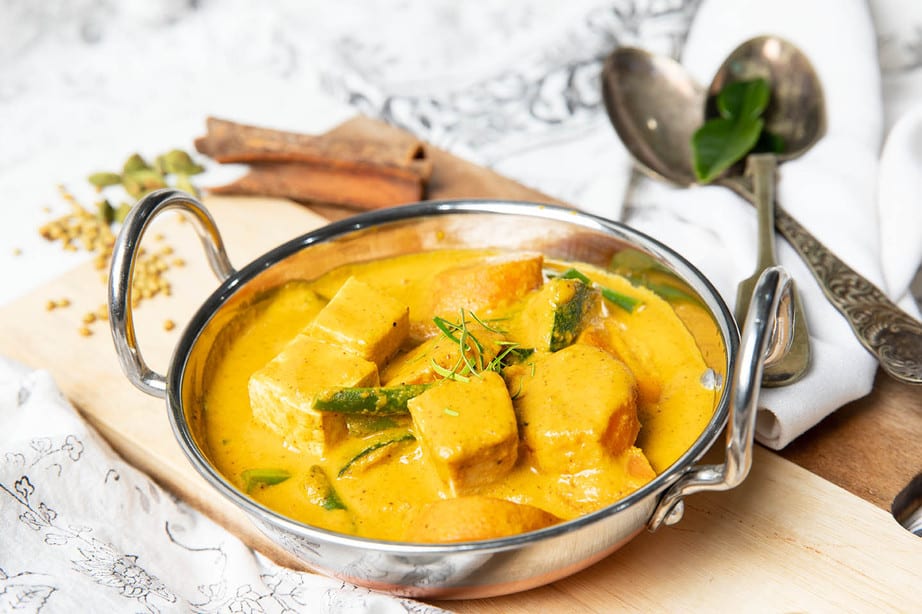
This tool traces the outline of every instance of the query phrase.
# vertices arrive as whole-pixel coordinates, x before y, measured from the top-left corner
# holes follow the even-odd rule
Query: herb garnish
[[[609,288],[595,284],[585,275],[572,267],[559,276],[568,279],[576,279],[591,287],[597,287],[604,298],[620,307],[630,313],[639,305],[642,303],[639,299],[617,292]]]
[[[762,115],[769,103],[771,92],[768,82],[761,77],[753,80],[733,82],[724,86],[716,96],[716,106],[719,116],[708,120],[693,134],[691,143],[694,173],[700,183],[709,183],[734,164],[756,149],[778,153],[784,149],[781,138],[764,131],[764,121]]]
[[[508,360],[519,361],[530,354],[532,350],[522,349],[517,343],[505,341],[495,342],[503,348],[489,363],[485,361],[483,344],[468,328],[467,315],[487,331],[502,334],[501,330],[491,327],[474,313],[460,309],[460,323],[455,323],[438,316],[433,318],[436,327],[451,341],[459,345],[460,354],[458,362],[450,368],[443,367],[430,358],[430,365],[435,372],[444,378],[464,382],[469,381],[470,377],[486,371],[500,372]]]

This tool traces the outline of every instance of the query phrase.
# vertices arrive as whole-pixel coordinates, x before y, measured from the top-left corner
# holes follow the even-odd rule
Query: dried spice
[[[122,222],[132,206],[124,201],[115,209],[107,199],[98,200],[92,207],[84,207],[64,186],[59,186],[59,192],[64,200],[70,204],[71,212],[52,220],[39,228],[39,234],[48,241],[59,242],[65,251],[85,251],[94,254],[93,262],[104,284],[108,282],[107,273],[115,240],[113,224]],[[173,258],[173,247],[165,245],[156,251],[139,249],[132,282],[132,307],[136,308],[145,300],[160,296],[171,296],[172,287],[165,274],[172,268],[183,266],[181,259]],[[104,304],[94,311],[84,313],[80,321],[82,325],[77,329],[80,336],[89,336],[93,333],[90,326],[98,322],[108,320],[108,307]],[[152,169],[144,169],[140,166],[147,163],[135,154],[125,162],[125,168],[134,168],[133,173],[151,173]],[[46,310],[50,311],[69,306],[69,298],[47,301]],[[98,190],[102,184],[113,185],[96,173],[97,181],[89,180]]]
[[[122,186],[132,197],[139,198],[147,193],[155,190],[167,187],[167,183],[165,177],[161,174],[153,169],[140,169],[122,174]]]
[[[90,174],[87,180],[100,192],[109,187],[121,185],[131,197],[138,199],[152,191],[171,186],[196,196],[200,193],[189,178],[205,171],[204,167],[194,161],[189,153],[179,149],[174,149],[156,157],[153,165],[138,153],[134,153],[125,160],[120,173],[103,171]],[[123,221],[129,206],[123,204],[116,210],[118,214],[113,213],[111,221]]]
[[[128,174],[144,170],[151,170],[152,168],[140,154],[134,152],[123,164],[122,174]]]
[[[119,185],[121,182],[121,175],[109,172],[99,172],[91,174],[88,178],[88,181],[98,189],[100,189],[114,185]]]
[[[188,176],[199,174],[205,170],[204,167],[196,163],[187,152],[179,149],[174,149],[157,157],[155,163],[155,168],[163,174],[173,174],[185,176],[188,180]]]
[[[195,141],[196,150],[222,163],[245,163],[251,165],[249,174],[230,184],[210,189],[212,193],[231,195],[260,195],[286,197],[301,202],[328,203],[363,209],[373,209],[423,200],[432,170],[432,164],[422,143],[411,137],[383,141],[349,138],[333,132],[319,136],[280,131],[245,125],[210,117],[207,121],[207,134]]]

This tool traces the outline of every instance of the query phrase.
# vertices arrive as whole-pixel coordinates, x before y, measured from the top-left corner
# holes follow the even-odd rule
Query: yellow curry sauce
[[[544,260],[539,254],[509,254],[480,250],[441,250],[346,266],[309,282],[289,282],[243,314],[211,363],[211,376],[205,390],[204,445],[212,463],[231,482],[264,505],[284,515],[329,530],[386,540],[435,541],[487,538],[516,533],[573,518],[608,505],[643,485],[678,459],[699,436],[714,412],[716,390],[709,382],[707,365],[691,334],[670,305],[649,290],[591,265]],[[359,416],[315,409],[331,390],[377,390],[381,387],[413,391],[400,415]],[[630,310],[602,296],[602,289],[634,301]],[[558,336],[560,322],[570,326]]]

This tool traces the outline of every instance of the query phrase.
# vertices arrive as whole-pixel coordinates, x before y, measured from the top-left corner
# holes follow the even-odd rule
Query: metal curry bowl
[[[115,245],[109,289],[110,323],[117,352],[128,379],[142,391],[165,399],[174,433],[189,461],[215,490],[241,508],[268,537],[318,572],[356,584],[404,596],[438,598],[474,598],[510,593],[546,584],[576,572],[609,555],[646,528],[652,530],[681,520],[685,495],[706,490],[725,490],[740,484],[750,469],[756,404],[764,358],[782,344],[784,335],[772,335],[776,313],[787,301],[789,279],[783,269],[770,269],[762,278],[740,338],[735,321],[712,285],[678,254],[654,240],[621,224],[569,209],[531,203],[471,200],[422,203],[366,213],[330,224],[285,243],[238,270],[231,267],[213,219],[201,204],[178,190],[159,190],[140,201],[129,214]],[[536,531],[498,539],[444,544],[418,544],[367,539],[319,529],[290,519],[263,506],[234,487],[212,466],[199,434],[203,387],[208,380],[209,354],[234,316],[268,291],[291,279],[311,279],[341,264],[424,250],[455,247],[490,247],[537,250],[550,257],[607,266],[613,256],[630,249],[667,273],[708,310],[711,330],[692,332],[710,336],[708,361],[716,392],[713,417],[693,445],[671,466],[639,490],[596,512]],[[166,377],[148,369],[138,347],[132,322],[130,286],[139,243],[150,221],[167,209],[179,209],[191,217],[221,284],[196,312],[178,342]],[[720,437],[729,420],[724,465],[696,464]]]

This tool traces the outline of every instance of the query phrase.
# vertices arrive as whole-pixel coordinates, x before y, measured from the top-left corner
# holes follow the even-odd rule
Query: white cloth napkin
[[[0,612],[220,612],[369,612],[385,614],[432,614],[443,611],[411,600],[390,597],[316,575],[282,568],[253,552],[223,529],[169,495],[144,474],[122,460],[75,412],[45,371],[31,371],[0,356],[0,487]]]
[[[574,0],[554,15],[556,29],[539,28],[523,18],[521,29],[505,32],[502,18],[465,12],[450,29],[454,36],[433,35],[440,29],[422,17],[383,33],[369,27],[363,41],[344,46],[328,45],[328,82],[360,110],[401,126],[438,145],[602,216],[623,220],[674,247],[710,277],[732,308],[738,282],[755,270],[755,209],[722,187],[676,189],[646,178],[630,181],[632,164],[601,109],[597,79],[602,59],[619,43],[677,56],[696,79],[706,86],[725,57],[741,42],[756,35],[777,34],[799,45],[814,65],[824,86],[828,115],[828,134],[808,153],[779,167],[778,199],[788,211],[843,260],[897,300],[913,315],[919,314],[908,293],[908,282],[919,265],[922,225],[912,223],[919,210],[918,160],[912,146],[913,125],[898,123],[882,157],[884,117],[874,21],[864,0],[705,0],[701,2],[636,2],[630,11]],[[785,241],[778,239],[779,259],[794,277],[803,296],[814,361],[806,378],[786,388],[763,391],[756,437],[767,446],[780,449],[837,408],[870,392],[876,372],[876,360],[860,346],[846,322],[827,302],[810,273]],[[896,0],[876,0],[880,21],[918,23],[922,13]],[[381,54],[405,34],[428,51],[424,60],[407,53]],[[458,54],[457,40],[477,41]],[[905,82],[919,81],[914,73]]]
[[[866,3],[859,0],[707,0],[701,5],[693,21],[680,61],[700,83],[707,85],[727,55],[743,41],[762,34],[776,34],[798,45],[814,65],[824,89],[828,114],[828,134],[804,156],[779,166],[778,201],[836,255],[896,299],[907,299],[909,282],[919,264],[922,247],[922,192],[918,148],[919,117],[909,117],[895,129],[884,155],[880,156],[883,118],[875,35]],[[810,273],[791,247],[778,235],[779,260],[794,276],[805,306],[813,356],[807,377],[791,386],[762,390],[756,437],[767,446],[780,449],[837,408],[870,392],[876,372],[876,360],[860,346],[843,317],[830,305]],[[754,271],[756,255],[755,209],[725,188],[710,186],[678,189],[642,177],[627,195],[624,221],[660,239],[686,256],[710,278],[731,307],[735,303],[736,284]],[[597,192],[587,207],[602,209]],[[906,309],[919,316],[911,300],[902,300]]]

